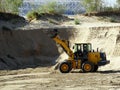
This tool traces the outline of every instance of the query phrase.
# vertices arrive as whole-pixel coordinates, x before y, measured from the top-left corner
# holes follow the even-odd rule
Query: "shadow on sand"
[[[105,74],[109,74],[120,73],[120,70],[105,70],[107,71],[103,71],[91,72],[88,73],[96,73]],[[74,70],[72,71],[70,72],[72,73],[84,73],[80,70]]]
[[[120,70],[107,70],[105,71],[98,71],[98,73],[107,74],[116,73],[120,73]]]

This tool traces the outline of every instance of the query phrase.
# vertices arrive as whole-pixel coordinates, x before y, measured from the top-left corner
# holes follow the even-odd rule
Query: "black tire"
[[[90,62],[87,61],[83,63],[82,66],[82,71],[86,73],[89,72],[93,72],[94,68],[94,64]]]
[[[96,72],[98,69],[98,65],[94,65],[94,69],[93,72]]]
[[[66,61],[67,62],[64,62],[60,63],[59,68],[60,72],[63,73],[68,73],[72,70],[72,66],[71,63]]]

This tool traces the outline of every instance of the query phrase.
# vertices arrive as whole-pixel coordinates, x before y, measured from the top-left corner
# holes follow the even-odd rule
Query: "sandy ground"
[[[46,68],[40,67],[36,68],[33,68],[35,69],[30,68],[23,70],[4,71],[1,72],[0,77],[0,90],[120,90],[120,71],[118,70],[108,70],[104,71],[100,70],[98,72],[94,73],[81,73],[81,71],[79,70],[74,70],[70,73],[66,74],[63,74],[58,71],[54,71],[49,68],[51,67],[44,67]]]
[[[0,90],[120,90],[120,68],[119,63],[120,57],[113,57],[110,59],[112,59],[110,64],[105,66],[106,67],[100,67],[97,72],[93,73],[82,73],[81,70],[73,70],[69,73],[65,74],[59,72],[59,70],[53,70],[53,67],[43,67],[31,68],[16,70],[9,70],[11,71],[4,70],[0,72]]]

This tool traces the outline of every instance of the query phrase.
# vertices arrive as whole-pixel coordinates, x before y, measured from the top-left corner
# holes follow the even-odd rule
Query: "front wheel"
[[[83,63],[82,66],[82,71],[85,72],[93,72],[94,68],[94,64],[90,62],[87,61]]]
[[[60,64],[59,69],[61,73],[69,73],[71,71],[72,67],[70,63],[71,62],[63,62],[61,63]]]

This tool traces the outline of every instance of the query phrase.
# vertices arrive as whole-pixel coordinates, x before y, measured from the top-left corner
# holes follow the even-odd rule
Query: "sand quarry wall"
[[[63,51],[61,51],[61,47],[60,49],[53,40],[46,34],[44,29],[40,29],[38,30],[1,30],[0,33],[0,69],[15,69],[38,66],[45,66],[54,65],[56,60],[59,58],[59,59],[63,59],[64,55],[62,55]],[[120,56],[120,26],[111,26],[107,27],[84,27],[68,28],[64,28],[58,29],[59,31],[60,37],[63,39],[70,40],[70,45],[72,48],[73,44],[73,43],[78,42],[82,43],[83,42],[88,42],[92,43],[93,47],[93,49],[95,49],[99,48],[99,50],[104,51],[106,52],[108,56],[116,56],[114,57]],[[46,29],[49,30],[53,30],[51,29]],[[62,56],[59,55],[61,54]]]

